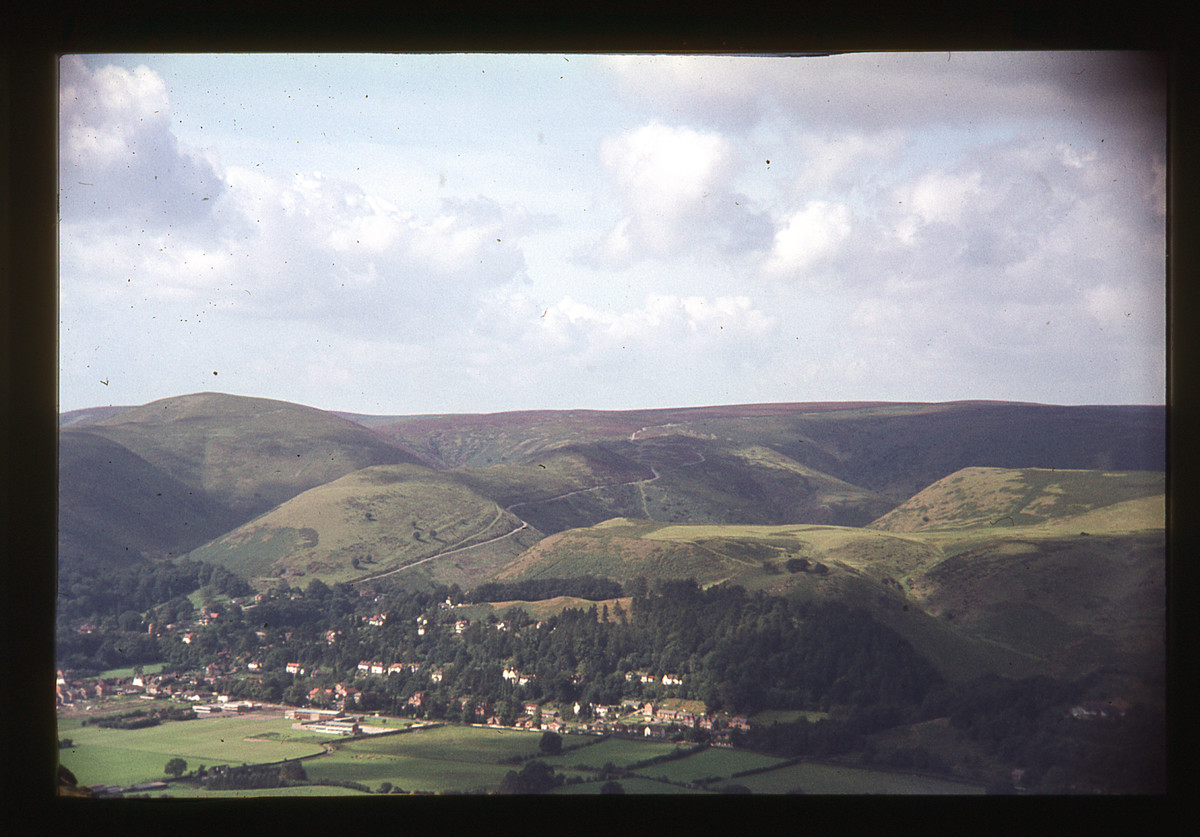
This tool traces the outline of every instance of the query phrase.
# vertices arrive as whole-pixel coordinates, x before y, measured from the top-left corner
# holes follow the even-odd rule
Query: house
[[[388,666],[387,673],[389,676],[393,674],[402,674],[404,670],[405,666],[397,661]]]
[[[455,634],[461,634],[466,631],[470,624],[469,620],[465,619],[460,619],[455,622]]]
[[[250,671],[257,671],[261,670],[263,665],[261,661],[254,660],[247,663],[247,669]]]
[[[379,613],[369,617],[362,617],[362,621],[366,622],[371,626],[382,626],[386,623],[387,615],[384,613]]]
[[[330,645],[335,644],[339,637],[342,636],[342,631],[330,629],[332,630],[327,631],[325,635],[326,642]]]
[[[682,680],[678,675],[673,673],[664,674],[661,680],[663,686],[672,685],[682,685]]]
[[[420,708],[423,705],[426,694],[425,692],[416,692],[410,697],[406,703],[407,706]]]
[[[443,670],[440,668],[433,671],[430,676],[432,682],[436,683],[440,683],[443,678]]]
[[[386,673],[386,668],[383,662],[377,661],[372,661],[369,668],[370,674],[382,676]]]
[[[287,662],[285,669],[288,674],[302,674],[303,672],[299,662]]]

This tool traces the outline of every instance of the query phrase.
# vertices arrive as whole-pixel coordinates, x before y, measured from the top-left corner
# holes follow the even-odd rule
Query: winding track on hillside
[[[661,474],[655,466],[648,466],[653,474],[651,478],[588,487],[571,491],[551,497],[518,502],[502,508],[497,504],[497,516],[479,531],[459,541],[455,545],[413,562],[385,572],[351,580],[350,584],[358,584],[379,579],[420,565],[432,560],[484,546],[502,540],[527,529],[532,528],[528,522],[520,518],[513,510],[518,507],[538,503],[547,503],[593,491],[630,485],[638,485],[640,489],[660,478]],[[499,521],[503,512],[507,512],[521,519],[521,526],[501,535],[478,543],[462,546],[457,546],[486,532]],[[696,461],[683,464],[677,467],[688,467],[700,464],[706,461],[703,452],[689,447],[690,451],[699,457]],[[678,426],[676,423],[642,428],[631,435],[630,440],[635,442],[637,434],[655,427],[665,427]],[[643,509],[649,519],[644,489],[641,494]]]

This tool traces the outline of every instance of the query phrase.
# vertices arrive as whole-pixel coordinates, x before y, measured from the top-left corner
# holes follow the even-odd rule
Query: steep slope
[[[1042,469],[966,468],[938,481],[869,525],[873,528],[895,532],[999,526],[1023,526],[1056,522],[1126,502],[1164,496],[1165,478],[1162,472],[1124,472]],[[1127,527],[1117,516],[1108,524]],[[1157,528],[1164,526],[1165,518],[1157,521]]]
[[[466,564],[472,569],[463,571],[463,581],[488,570],[498,561],[510,559],[542,535],[489,499],[461,484],[454,476],[415,465],[386,465],[363,469],[307,491],[191,553],[189,557],[221,564],[261,587],[278,578],[297,580],[301,587],[317,576],[327,583],[375,578],[434,562],[447,565]],[[422,581],[439,574],[428,575],[435,567],[426,567],[416,576]]]
[[[197,489],[242,515],[244,520],[311,488],[370,465],[418,462],[417,457],[358,424],[323,411],[286,402],[209,393],[165,399],[121,412],[88,425],[88,429],[126,447],[193,490]]]
[[[128,563],[130,558],[180,555],[236,525],[238,518],[230,509],[179,482],[168,473],[107,438],[82,430],[63,430],[59,442],[59,562],[64,569],[76,563]]]
[[[620,519],[551,536],[496,573],[499,580],[589,575],[606,576],[628,582],[634,579],[693,578],[701,584],[730,583],[775,594],[834,599],[869,610],[927,655],[947,678],[960,681],[987,672],[1010,676],[1042,674],[1073,678],[1103,670],[1135,691],[1160,687],[1165,665],[1165,510],[1162,473],[971,468],[940,481],[867,528],[818,525],[669,525]]]
[[[1158,406],[1064,406],[978,401],[925,404],[872,402],[761,404],[623,411],[538,411],[475,415],[393,417],[388,421],[357,417],[380,432],[450,466],[483,466],[512,462],[564,442],[647,441],[665,433],[728,441],[736,446],[767,446],[804,466],[900,502],[939,479],[967,466],[1016,468],[1031,467],[1066,469],[1162,470],[1165,462],[1165,408]]]

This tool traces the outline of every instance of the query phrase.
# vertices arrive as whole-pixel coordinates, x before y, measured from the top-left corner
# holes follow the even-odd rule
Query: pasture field
[[[305,762],[305,770],[310,780],[332,779],[358,782],[375,790],[384,780],[407,791],[420,791],[437,793],[474,791],[481,788],[496,789],[508,771],[519,767],[453,759],[454,753],[448,753],[442,758],[429,758],[362,752],[349,747]]]
[[[363,791],[337,786],[299,786],[283,788],[211,791],[174,782],[168,789],[148,792],[151,798],[198,798],[202,799],[237,798],[281,797],[353,796],[367,796]]]
[[[660,742],[647,742],[612,738],[603,741],[541,760],[558,770],[577,765],[598,769],[611,762],[615,767],[622,768],[630,764],[673,752],[676,748],[675,744]]]
[[[643,778],[632,777],[614,780],[620,784],[626,795],[700,794],[706,791],[678,786]],[[582,783],[562,786],[549,792],[555,795],[599,795],[606,781],[590,781]]]
[[[272,762],[322,753],[324,747],[310,735],[302,737],[291,728],[291,719],[221,718],[166,722],[158,726],[131,730],[107,729],[96,726],[70,726],[69,731],[74,746],[60,751],[59,759],[77,778],[80,785],[108,784],[125,785],[164,778],[163,768],[170,758],[179,757],[187,761],[189,770],[204,765]]]
[[[459,792],[483,789],[495,790],[510,770],[520,771],[524,764],[501,764],[504,759],[536,755],[542,732],[455,726],[444,726],[400,735],[359,739],[335,744],[332,753],[305,762],[306,771],[310,779],[333,779],[353,781],[373,788],[386,781],[407,791],[442,792]],[[558,772],[568,777],[580,772],[558,767]]]
[[[337,744],[335,750],[344,753],[368,754],[431,760],[448,760],[484,764],[495,764],[506,758],[530,756],[537,753],[542,732],[536,731],[447,725],[398,735],[392,735],[360,739]]]
[[[983,794],[983,786],[907,774],[821,764],[803,763],[765,772],[731,779],[732,783],[744,785],[756,794],[784,794],[798,787],[806,794],[948,795]]]
[[[134,675],[133,667],[127,667],[107,670],[99,673],[98,678],[107,680],[114,679],[132,678]],[[152,663],[143,666],[143,673],[147,675],[156,674],[162,671],[166,663]],[[200,603],[196,603],[197,610]]]
[[[718,776],[728,780],[736,772],[766,767],[784,761],[775,757],[749,752],[717,748],[709,748],[683,758],[636,769],[638,775],[675,782],[689,782],[707,777]]]

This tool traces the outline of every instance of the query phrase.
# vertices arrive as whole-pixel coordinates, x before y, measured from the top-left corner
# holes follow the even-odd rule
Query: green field
[[[706,791],[687,788],[643,778],[634,777],[615,780],[622,788],[626,795],[698,794]],[[577,784],[565,785],[550,792],[555,795],[599,795],[606,781],[587,781]]]
[[[303,741],[291,727],[292,721],[242,718],[222,718],[170,722],[149,728],[130,730],[105,729],[97,726],[64,726],[62,731],[73,741],[73,747],[60,751],[59,759],[76,777],[80,785],[127,785],[164,778],[163,768],[170,758],[179,757],[187,761],[189,770],[204,765],[272,762],[321,753],[324,747],[309,736]],[[247,738],[265,739],[250,742]]]
[[[614,738],[605,740],[542,760],[557,769],[578,765],[598,769],[609,763],[619,768],[624,768],[633,763],[673,752],[676,748],[675,744],[659,742],[645,742]]]
[[[238,798],[283,797],[351,796],[366,796],[363,791],[337,786],[299,786],[286,788],[210,791],[175,782],[169,789],[149,792],[147,795],[153,798],[206,798],[213,799],[233,797]]]
[[[730,783],[744,785],[757,794],[785,794],[798,788],[807,794],[956,795],[965,794],[982,794],[985,790],[982,786],[906,774],[820,764],[804,763],[752,775],[731,779]]]
[[[756,753],[715,748],[710,748],[680,759],[665,762],[637,769],[638,775],[675,782],[688,782],[710,777],[717,776],[727,779],[737,772],[765,767],[781,762],[781,759]]]
[[[373,788],[386,781],[407,791],[458,792],[496,788],[509,770],[520,770],[521,765],[499,764],[502,759],[537,754],[541,732],[490,729],[456,726],[446,726],[404,734],[337,742],[331,754],[305,762],[309,779],[337,779],[358,782]]]
[[[134,675],[133,667],[110,669],[99,673],[98,678],[107,680],[114,679],[132,678]],[[162,671],[167,663],[155,663],[143,665],[143,673],[147,675],[156,674]],[[198,601],[195,605],[199,607]]]

